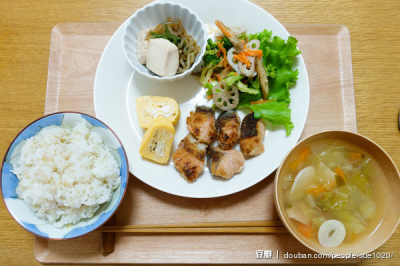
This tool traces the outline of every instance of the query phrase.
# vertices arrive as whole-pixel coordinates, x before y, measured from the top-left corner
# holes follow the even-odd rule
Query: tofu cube
[[[165,77],[174,76],[176,73],[179,65],[179,61],[178,48],[172,43],[165,39],[160,38],[156,39],[150,39],[149,42],[147,56],[147,60],[146,67],[156,74],[160,76]]]
[[[155,28],[153,27],[149,27],[151,28],[144,29],[140,31],[137,37],[137,51],[138,59],[139,63],[144,64],[146,64],[147,58],[147,54],[148,46],[149,42],[146,39],[147,34],[148,32],[153,30]]]

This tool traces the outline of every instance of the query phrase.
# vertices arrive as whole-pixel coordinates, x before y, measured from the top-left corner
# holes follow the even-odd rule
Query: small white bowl
[[[207,35],[203,23],[195,13],[188,8],[176,3],[166,2],[161,3],[155,2],[145,6],[137,11],[127,20],[123,35],[123,49],[125,56],[129,63],[137,72],[150,78],[161,82],[168,81],[170,82],[181,79],[190,74],[196,66],[200,64],[206,48],[207,40]],[[146,28],[153,27],[165,21],[169,17],[173,19],[180,19],[188,34],[190,34],[195,39],[197,44],[201,49],[200,53],[198,54],[192,67],[183,73],[175,75],[171,77],[162,77],[154,74],[144,65],[140,64],[137,57],[136,44],[137,36],[140,31]]]

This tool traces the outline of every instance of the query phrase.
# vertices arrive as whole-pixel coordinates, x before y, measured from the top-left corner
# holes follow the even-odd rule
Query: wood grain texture
[[[331,129],[343,129],[356,131],[353,81],[351,72],[350,39],[348,28],[340,25],[293,25],[287,24],[286,28],[299,40],[298,44],[308,66],[311,93],[310,108],[306,125],[302,135],[303,137],[322,130]],[[214,199],[189,199],[170,195],[154,189],[132,177],[126,196],[115,216],[117,226],[121,225],[119,233],[155,233],[156,229],[127,229],[124,225],[142,225],[186,222],[191,223],[200,223],[259,220],[277,221],[277,215],[273,201],[273,175],[256,186],[236,194]],[[78,110],[93,114],[92,94],[93,78],[98,60],[107,39],[99,35],[109,35],[108,30],[113,24],[93,23],[63,23],[56,26],[53,30],[50,55],[49,78],[47,88],[47,95],[53,95],[57,97],[47,97],[45,111]],[[232,238],[226,233],[218,237],[224,247],[237,254],[238,258],[226,257],[226,253],[214,250],[214,247],[201,242],[196,244],[206,247],[194,255],[187,251],[179,250],[177,242],[191,246],[194,238],[186,235],[174,236],[175,242],[157,251],[160,256],[164,256],[164,262],[174,263],[189,262],[212,262],[249,263],[248,245],[257,239],[254,235]],[[68,262],[81,262],[102,263],[107,262],[106,258],[97,253],[90,253],[86,251],[71,249],[71,244],[37,239],[34,249],[35,257],[41,262],[50,263],[63,261]],[[133,236],[118,234],[118,241],[123,241],[133,250],[148,256],[137,257],[120,249],[115,250],[111,257],[118,263],[152,263],[156,262],[147,246],[138,246],[126,239]],[[310,252],[289,236],[288,242],[275,242],[276,236],[269,234],[264,239],[264,244],[273,250],[282,250],[288,247],[299,252]],[[241,228],[235,231],[224,227],[225,233],[244,232],[267,232],[262,228]],[[161,234],[151,242],[157,246],[164,242],[170,235]],[[168,229],[163,232],[187,233],[194,232],[190,229]],[[89,237],[69,242],[82,245]],[[284,263],[289,262],[282,258],[269,261],[275,263]],[[215,229],[199,229],[204,233],[216,233]],[[249,242],[245,245],[240,244],[245,238]],[[92,260],[87,261],[86,257],[90,254]],[[304,260],[308,263],[317,262],[312,260]],[[105,28],[104,34],[100,34],[102,28]],[[115,30],[120,24],[115,23]],[[112,249],[112,244],[106,246]]]
[[[113,253],[115,248],[115,232],[107,232],[103,231],[98,233],[98,252],[103,255],[107,255]],[[110,227],[115,226],[115,216],[113,215],[106,223],[104,227]]]
[[[400,38],[400,2],[396,0],[375,1],[371,0],[336,0],[282,1],[274,0],[268,1],[256,0],[255,3],[261,6],[283,23],[294,24],[344,24],[350,29],[351,37],[354,82],[358,132],[378,142],[392,157],[399,168],[400,164],[400,136],[397,126],[397,115],[400,108],[399,87],[400,55],[398,45]],[[104,0],[39,1],[17,0],[15,1],[2,1],[0,11],[0,91],[2,96],[0,100],[0,154],[4,154],[9,144],[15,136],[26,124],[43,115],[45,102],[51,32],[56,24],[64,22],[121,23],[138,8],[151,1]],[[33,256],[33,236],[19,227],[12,219],[6,210],[3,203],[0,203],[0,243],[0,265],[40,265]],[[377,265],[399,265],[400,259],[397,253],[400,249],[400,228],[378,252],[396,252],[392,260],[364,260],[362,264]],[[253,247],[249,253],[261,247],[262,240],[252,243]],[[97,243],[95,238],[92,245],[84,248],[97,249]],[[144,245],[151,245],[151,238],[145,238]],[[155,256],[157,256],[157,247],[153,245]],[[228,249],[228,255],[236,256]],[[123,242],[118,245],[124,246]]]
[[[307,122],[302,137],[322,130],[333,129],[356,131],[356,125],[353,82],[351,73],[350,38],[348,28],[340,25],[294,25],[287,24],[286,28],[299,40],[299,46],[308,67],[311,95]],[[189,199],[170,195],[152,188],[132,176],[123,202],[114,217],[117,225],[139,225],[178,223],[203,223],[260,220],[278,221],[273,200],[273,176],[246,190],[229,196],[212,199]],[[50,55],[49,76],[47,87],[47,95],[55,95],[55,97],[47,97],[45,111],[55,111],[77,110],[93,114],[92,90],[96,66],[104,47],[112,25],[117,28],[120,24],[86,23],[60,23],[53,30]],[[248,249],[257,237],[253,234],[232,238],[230,234],[220,234],[218,240],[222,246],[237,254],[236,258],[227,255],[222,249],[216,250],[206,242],[197,242],[196,246],[205,246],[193,256],[192,251],[180,250],[180,245],[191,246],[195,238],[181,235],[173,237],[175,241],[157,251],[159,256],[164,258],[164,262],[173,263],[191,262],[238,263],[250,263]],[[42,263],[67,262],[75,262],[106,263],[108,259],[97,252],[93,253],[72,248],[75,244],[84,246],[85,240],[87,245],[90,238],[85,238],[59,243],[36,238],[34,249],[35,257]],[[145,245],[136,245],[131,235],[117,234],[117,241],[126,243],[127,248],[143,255],[138,257],[121,249],[115,249],[114,254],[110,255],[115,263],[155,263],[152,250]],[[276,235],[270,234],[263,238],[264,244],[272,250],[283,250],[287,248],[304,253],[311,252],[291,237],[284,236],[289,241],[285,242],[275,241]],[[161,234],[152,240],[153,245],[159,246],[172,236]],[[155,233],[151,230],[128,230],[132,233]],[[282,257],[269,261],[275,263],[284,263],[289,262]],[[107,248],[113,249],[112,243],[108,242]],[[312,260],[304,260],[308,263],[317,262]],[[177,233],[182,230],[172,229]],[[234,232],[224,229],[226,233]],[[248,243],[242,244],[245,238]],[[216,237],[208,234],[209,238]],[[89,262],[87,256],[92,257]],[[332,262],[330,259],[323,262]]]

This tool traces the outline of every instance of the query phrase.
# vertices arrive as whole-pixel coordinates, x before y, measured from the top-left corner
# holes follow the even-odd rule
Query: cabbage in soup
[[[306,237],[317,241],[325,247],[334,247],[342,244],[349,243],[368,237],[379,225],[383,216],[386,196],[386,185],[382,171],[370,155],[355,145],[341,140],[323,139],[311,143],[289,162],[289,173],[284,179],[282,186],[284,198],[284,208],[294,228]]]

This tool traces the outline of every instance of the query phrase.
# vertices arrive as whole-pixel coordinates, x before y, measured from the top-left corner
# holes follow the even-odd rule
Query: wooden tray
[[[222,263],[330,263],[339,261],[328,259],[285,259],[284,254],[314,254],[288,234],[137,234],[116,234],[115,252],[106,256],[101,255],[97,250],[98,232],[70,241],[50,241],[36,237],[34,245],[34,256],[42,263]],[[330,129],[356,131],[356,121],[349,30],[343,25],[285,25],[289,32],[299,40],[298,46],[302,51],[309,75],[311,94],[309,114],[302,137],[321,131]],[[145,184],[131,175],[126,195],[115,216],[116,225],[187,223],[262,220],[279,220],[273,201],[273,175],[247,190],[225,197],[210,199],[192,199],[175,196],[159,191]],[[102,52],[109,39],[120,24],[116,23],[107,24],[103,23],[67,23],[56,25],[52,33],[45,114],[60,111],[74,110],[94,115],[93,100],[93,85],[96,68]],[[272,259],[256,259],[256,250],[273,250]]]

